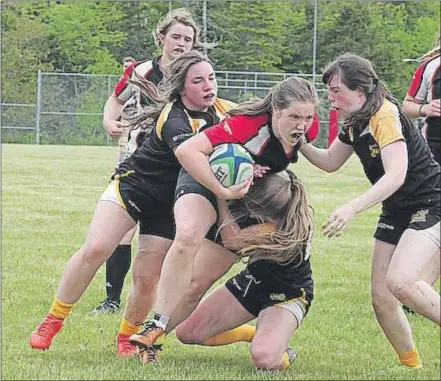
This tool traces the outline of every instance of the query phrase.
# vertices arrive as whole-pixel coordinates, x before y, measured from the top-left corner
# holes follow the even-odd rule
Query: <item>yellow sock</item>
[[[399,361],[402,365],[412,368],[420,368],[422,367],[422,363],[417,350],[415,348],[408,352],[398,353]]]
[[[119,330],[118,334],[129,335],[131,335],[137,333],[139,330],[140,326],[132,323],[124,319],[122,319]]]
[[[254,336],[256,330],[255,326],[249,325],[244,324],[244,325],[238,327],[218,334],[211,337],[204,341],[202,345],[213,346],[225,345],[241,341],[251,342]]]
[[[74,304],[71,304],[63,302],[55,298],[50,310],[49,313],[54,316],[60,319],[64,319],[69,315],[70,311]]]
[[[285,351],[282,356],[283,365],[283,369],[287,369],[290,365],[289,357],[286,351]]]

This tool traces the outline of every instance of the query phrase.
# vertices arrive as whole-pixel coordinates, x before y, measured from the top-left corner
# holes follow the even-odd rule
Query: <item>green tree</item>
[[[51,58],[57,70],[64,72],[75,72],[111,74],[121,73],[121,64],[115,60],[111,53],[112,47],[120,46],[127,35],[124,31],[111,30],[111,26],[119,22],[124,17],[120,9],[120,4],[109,2],[63,2],[59,4],[52,3],[44,10],[43,14],[47,29],[51,52]]]
[[[231,70],[276,71],[281,63],[286,40],[284,32],[285,25],[290,15],[291,6],[289,2],[280,2],[255,1],[251,2],[234,2],[216,3],[210,7],[211,31],[220,40],[217,48],[210,55],[215,60],[217,69]]]

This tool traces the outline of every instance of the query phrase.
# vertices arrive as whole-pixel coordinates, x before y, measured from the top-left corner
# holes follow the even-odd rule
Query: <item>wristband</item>
[[[423,115],[421,111],[422,111],[422,107],[426,104],[422,103],[424,104],[421,104],[418,111],[420,116],[422,117],[426,117],[428,115]]]

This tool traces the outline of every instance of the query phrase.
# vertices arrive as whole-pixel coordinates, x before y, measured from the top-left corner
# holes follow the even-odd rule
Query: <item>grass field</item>
[[[2,145],[2,352],[1,379],[37,380],[197,380],[258,380],[440,380],[440,329],[418,315],[410,317],[416,343],[424,362],[423,370],[411,370],[398,366],[393,352],[374,318],[369,296],[370,257],[373,233],[379,211],[379,206],[356,217],[341,238],[328,240],[316,232],[311,254],[316,296],[309,314],[298,331],[290,340],[299,355],[295,365],[285,372],[270,373],[253,370],[249,360],[247,343],[214,348],[184,345],[178,342],[173,333],[168,336],[160,365],[143,367],[133,360],[116,359],[114,342],[122,312],[114,316],[94,316],[89,313],[104,296],[104,267],[100,269],[95,279],[73,310],[49,351],[41,352],[31,350],[28,342],[30,333],[49,310],[65,262],[82,244],[97,201],[107,183],[117,155],[114,147]],[[292,168],[306,184],[315,213],[318,229],[332,209],[360,193],[369,186],[356,159],[352,160],[339,173],[329,175],[314,168],[303,158]],[[238,264],[228,275],[242,267]],[[123,297],[127,294],[128,278]]]

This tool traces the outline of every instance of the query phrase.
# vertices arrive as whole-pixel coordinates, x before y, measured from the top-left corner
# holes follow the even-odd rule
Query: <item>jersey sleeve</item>
[[[412,97],[419,101],[425,101],[427,96],[428,89],[427,76],[425,75],[427,63],[422,63],[417,69],[414,73],[408,90],[407,94]]]
[[[134,93],[134,84],[129,83],[129,79],[131,79],[134,75],[135,63],[133,63],[127,67],[124,72],[114,89],[114,96],[118,98],[122,103],[127,102],[131,98]]]
[[[344,129],[339,133],[338,137],[341,142],[348,145],[352,145],[352,141],[351,140],[348,129]]]
[[[402,127],[401,123],[399,119],[392,116],[379,119],[372,125],[372,135],[379,145],[380,149],[389,144],[399,140],[403,140],[404,138],[402,131]]]
[[[386,102],[375,115],[371,119],[369,125],[370,125],[371,133],[381,149],[385,146],[398,140],[404,140],[403,129],[400,118],[399,111],[396,105],[394,105],[389,102]]]
[[[267,115],[255,117],[240,115],[236,115],[226,119],[220,123],[202,131],[206,135],[213,147],[225,143],[233,143],[244,144],[253,137],[257,135],[260,127],[266,123],[267,123]]]
[[[194,135],[190,125],[186,120],[179,118],[171,118],[165,122],[159,132],[160,136],[158,137],[163,141],[173,150],[182,143]]]

